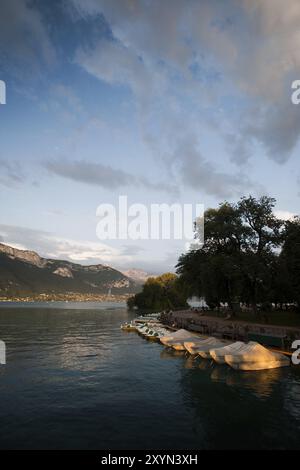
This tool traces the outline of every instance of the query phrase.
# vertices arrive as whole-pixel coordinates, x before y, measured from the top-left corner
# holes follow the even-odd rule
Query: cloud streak
[[[136,98],[143,115],[141,119],[146,125],[149,114],[156,116],[155,101],[172,97],[186,126],[191,124],[185,108],[185,96],[191,96],[203,100],[211,100],[212,107],[219,109],[223,93],[230,93],[235,102],[242,101],[242,107],[238,106],[230,116],[224,118],[229,121],[235,135],[235,144],[226,147],[232,154],[232,160],[239,165],[250,159],[253,141],[263,146],[268,157],[278,163],[283,163],[288,160],[299,141],[299,111],[290,102],[290,81],[300,76],[300,60],[298,52],[300,41],[299,25],[300,17],[298,0],[288,0],[284,4],[279,0],[243,0],[239,2],[229,0],[225,3],[209,0],[184,2],[179,0],[161,2],[157,0],[149,2],[86,0],[73,0],[74,6],[89,18],[102,12],[111,27],[114,39],[110,41],[99,42],[89,50],[80,49],[76,57],[77,62],[90,73],[102,80],[113,85],[120,83],[130,87]],[[162,120],[168,120],[171,112],[170,108]],[[221,133],[223,123],[219,122],[218,127]],[[214,82],[213,76],[221,78]],[[174,129],[173,134],[178,133],[178,128]]]
[[[230,174],[222,171],[215,167],[211,162],[206,160],[198,149],[194,137],[189,137],[188,141],[178,146],[172,157],[175,163],[179,163],[179,171],[183,184],[199,191],[201,189],[207,194],[223,198],[235,197],[242,195],[245,187],[254,189],[258,189],[258,185],[254,184],[249,178],[242,173]]]
[[[177,187],[163,183],[153,183],[144,176],[140,176],[134,175],[119,169],[115,169],[107,165],[85,161],[55,161],[47,161],[44,165],[50,173],[74,181],[90,185],[103,187],[103,188],[112,190],[127,187],[139,187],[154,191],[165,191],[173,193],[177,193]]]
[[[19,163],[15,161],[10,162],[3,159],[0,162],[1,171],[0,180],[0,185],[7,187],[7,188],[19,186],[20,184],[24,183],[25,179],[25,177]]]
[[[132,256],[101,242],[92,242],[84,240],[75,240],[68,238],[59,237],[49,232],[39,230],[35,230],[24,227],[0,224],[0,238],[1,242],[8,244],[21,249],[27,249],[35,251],[40,255],[44,257],[58,259],[68,260],[75,263],[86,264],[126,264],[131,262]]]
[[[1,3],[0,30],[0,49],[1,67],[19,82],[37,77],[42,74],[43,67],[52,67],[56,62],[56,53],[48,34],[47,29],[44,24],[41,16],[37,9],[26,0],[9,0]],[[9,51],[10,58],[9,62],[5,59]]]
[[[164,272],[164,270],[174,268],[179,253],[173,253],[164,258],[164,256],[148,257],[145,256],[145,249],[141,246],[135,244],[127,245],[122,245],[118,248],[112,247],[107,244],[100,242],[93,242],[86,240],[75,240],[71,238],[65,238],[46,231],[30,229],[26,227],[0,224],[0,242],[4,243],[19,249],[36,251],[41,257],[65,260],[85,265],[100,264],[108,265],[117,269],[125,270],[137,265],[141,268],[149,272]]]

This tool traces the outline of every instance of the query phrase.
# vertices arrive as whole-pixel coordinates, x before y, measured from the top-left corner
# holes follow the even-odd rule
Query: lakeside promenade
[[[227,319],[215,316],[205,315],[205,312],[201,312],[190,310],[179,310],[177,311],[165,312],[161,314],[161,320],[164,325],[178,329],[182,328],[202,334],[238,341],[258,341],[263,344],[280,349],[286,352],[292,352],[291,347],[293,341],[300,338],[300,327],[283,326],[261,323],[250,322],[243,320],[232,318]]]

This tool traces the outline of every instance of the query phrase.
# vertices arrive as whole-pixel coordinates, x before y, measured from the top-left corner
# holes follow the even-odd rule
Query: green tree
[[[275,200],[266,196],[259,199],[250,196],[242,198],[237,204],[223,203],[216,209],[208,209],[204,215],[204,243],[201,249],[192,251],[181,256],[177,265],[177,272],[192,293],[204,296],[208,304],[217,306],[222,302],[227,302],[232,311],[237,303],[241,301],[251,303],[255,312],[257,308],[257,303],[269,300],[274,280],[274,271],[279,259],[274,250],[279,247],[283,239],[283,222],[277,219],[273,212]],[[195,232],[197,237],[200,231],[196,223]]]
[[[245,281],[245,289],[247,293],[248,300],[252,305],[254,311],[257,311],[257,303],[263,301],[268,298],[267,293],[271,291],[272,267],[276,262],[276,256],[273,249],[279,248],[282,243],[283,235],[284,222],[276,217],[273,211],[276,201],[274,198],[263,196],[258,199],[251,196],[241,198],[237,206],[243,225],[246,229],[246,235],[243,241],[242,247],[241,268]]]
[[[149,278],[144,285],[142,291],[129,299],[127,303],[129,307],[137,306],[140,309],[162,310],[167,309],[173,309],[179,307],[186,307],[187,294],[184,288],[184,285],[177,275],[172,273],[166,273],[160,276]]]
[[[284,287],[283,297],[284,301],[291,302],[296,302],[299,310],[300,306],[300,217],[295,217],[293,221],[286,221],[283,248],[280,255],[280,275],[277,283]]]

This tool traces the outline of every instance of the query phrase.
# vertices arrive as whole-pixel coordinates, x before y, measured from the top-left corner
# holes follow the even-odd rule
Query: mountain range
[[[149,277],[153,277],[157,276],[155,274],[151,274],[143,270],[135,268],[132,268],[125,271],[122,271],[123,274],[128,277],[135,281],[136,283],[140,284],[144,284],[147,280]]]
[[[100,264],[86,266],[67,261],[54,259],[43,258],[33,251],[22,250],[0,243],[0,297],[11,297],[44,294],[64,294],[68,293],[89,294],[95,295],[102,294],[108,294],[119,295],[135,293],[140,289],[140,283],[119,271],[108,266]]]

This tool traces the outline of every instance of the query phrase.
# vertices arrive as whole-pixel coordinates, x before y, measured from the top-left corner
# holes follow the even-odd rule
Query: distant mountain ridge
[[[122,271],[122,273],[126,276],[130,278],[136,282],[140,284],[144,284],[150,276],[151,277],[155,277],[155,275],[154,274],[150,274],[143,270],[134,268],[132,268],[125,271]]]
[[[3,253],[7,255],[11,258],[16,258],[36,265],[40,267],[44,265],[46,260],[38,255],[37,253],[33,251],[25,250],[18,249],[2,243],[0,243],[0,254]]]
[[[39,256],[36,252],[27,250],[22,250],[0,243],[0,296],[18,296],[45,293],[59,294],[64,293],[101,294],[127,294],[136,292],[139,288],[135,281],[117,270],[108,266],[100,264],[86,266],[63,260],[49,259]]]

